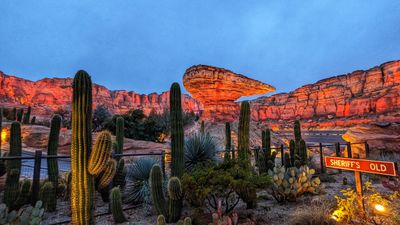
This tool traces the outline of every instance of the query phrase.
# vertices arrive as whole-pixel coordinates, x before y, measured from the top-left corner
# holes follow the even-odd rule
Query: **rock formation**
[[[72,90],[71,85],[72,79],[68,78],[46,78],[35,82],[13,76],[6,75],[0,71],[0,107],[4,106],[9,108],[15,106],[19,107],[23,106],[32,105],[34,115],[50,116],[56,110],[60,108],[68,109],[70,107]],[[94,84],[93,88],[94,108],[98,105],[105,105],[112,113],[124,113],[130,110],[140,108],[148,115],[151,111],[161,112],[169,107],[169,91],[160,94],[152,93],[148,95],[135,93],[134,91],[127,91],[121,90],[111,91],[103,86]],[[201,109],[200,103],[187,95],[183,95],[182,103],[184,110],[199,113]]]
[[[254,120],[267,121],[272,124],[284,124],[283,121],[299,119],[303,120],[302,126],[309,127],[346,127],[354,125],[381,121],[388,122],[393,122],[400,121],[400,61],[391,61],[367,70],[360,70],[347,74],[321,80],[313,84],[303,86],[290,93],[283,93],[274,95],[267,97],[262,97],[252,102],[252,117]]]
[[[197,66],[193,66],[187,69],[183,78],[183,82],[186,89],[193,97],[201,102],[203,106],[203,110],[202,119],[214,121],[233,121],[237,119],[239,108],[239,104],[234,101],[244,96],[250,96],[268,93],[268,92],[275,91],[275,88],[269,85],[225,69],[209,66],[199,65]]]

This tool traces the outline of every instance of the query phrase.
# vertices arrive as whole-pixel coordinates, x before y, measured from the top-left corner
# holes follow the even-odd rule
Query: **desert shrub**
[[[143,157],[130,164],[127,168],[127,186],[125,191],[124,202],[135,205],[144,203],[148,209],[151,202],[151,198],[149,182],[150,172],[153,165],[157,164],[158,160],[148,157]]]
[[[308,204],[298,208],[291,217],[289,223],[289,225],[334,225],[338,223],[331,217],[330,212],[330,207],[328,202],[319,201],[318,203],[314,203]]]
[[[251,201],[256,201],[256,197],[255,193],[258,188],[264,188],[270,184],[270,180],[268,176],[258,176],[247,163],[237,160],[230,160],[221,164],[205,167],[195,168],[190,172],[185,174],[182,178],[182,184],[184,189],[185,197],[189,204],[195,207],[199,207],[206,206],[209,210],[214,211],[218,208],[218,200],[222,198],[222,207],[225,213],[229,213],[234,209],[241,199],[246,202]],[[250,197],[252,199],[246,199],[246,197]]]
[[[396,224],[400,224],[400,196],[398,192],[395,192],[389,195],[384,195],[380,193],[374,188],[372,186],[370,182],[365,182],[363,189],[364,192],[363,199],[365,206],[365,214],[360,208],[358,201],[358,193],[353,189],[349,188],[341,191],[343,196],[335,196],[337,204],[333,213],[332,216],[338,221],[346,222],[352,224],[356,222],[366,225],[373,224],[389,225]],[[383,206],[385,210],[381,211],[377,211],[377,205]]]
[[[314,169],[310,169],[306,166],[301,166],[300,168],[292,167],[287,169],[283,167],[278,166],[268,172],[269,176],[271,176],[273,183],[270,189],[271,195],[279,202],[292,201],[296,201],[298,197],[299,197],[306,193],[316,194],[320,194],[324,189],[324,185],[321,185],[320,177],[313,178],[315,171]]]
[[[92,119],[93,123],[92,128],[94,131],[99,131],[103,130],[104,126],[104,123],[112,116],[111,114],[106,107],[102,105],[98,105],[95,109],[93,113],[93,117]]]
[[[214,138],[208,134],[203,135],[197,133],[185,139],[185,156],[184,154],[185,162],[185,169],[189,171],[193,170],[193,168],[201,166],[206,166],[211,163],[212,163],[216,160],[217,144]]]

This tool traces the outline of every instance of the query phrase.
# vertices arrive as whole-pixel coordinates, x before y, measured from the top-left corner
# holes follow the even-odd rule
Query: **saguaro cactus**
[[[295,162],[295,151],[296,145],[294,140],[290,140],[289,144],[290,158],[291,166],[294,166]]]
[[[71,188],[71,216],[73,224],[77,225],[96,224],[93,216],[94,186],[94,178],[88,171],[88,160],[91,152],[92,142],[92,127],[92,84],[90,76],[84,71],[80,70],[76,74],[72,84],[73,88],[72,111],[72,133],[71,156],[71,169],[72,173]]]
[[[18,122],[22,122],[24,111],[24,110],[22,107],[18,112],[17,116],[17,120]]]
[[[113,180],[113,183],[115,187],[119,186],[121,190],[122,189],[123,189],[125,185],[126,181],[126,177],[127,171],[125,166],[125,162],[123,158],[120,158],[118,162],[115,176]]]
[[[15,159],[17,160],[11,160],[7,162],[7,169],[6,167],[7,174],[4,192],[4,202],[11,210],[15,208],[15,204],[19,194],[19,181],[21,169],[21,160]],[[10,137],[10,149],[9,156],[21,156],[22,147],[21,138],[21,127],[19,122],[14,122],[11,124]]]
[[[240,116],[239,121],[238,142],[238,152],[239,158],[244,160],[248,160],[249,156],[249,134],[250,114],[250,105],[248,101],[243,101],[241,104]]]
[[[302,138],[301,133],[301,128],[300,123],[297,119],[294,123],[294,132],[295,140],[296,144],[299,143]]]
[[[30,122],[31,108],[30,106],[29,106],[26,113],[24,115],[23,123],[25,124],[29,124]]]
[[[164,215],[169,223],[178,221],[180,217],[182,208],[182,203],[183,195],[181,183],[178,177],[171,177],[168,183],[168,194],[169,198],[168,201],[165,199],[164,194],[162,187],[163,179],[163,175],[161,171],[161,167],[158,165],[154,165],[151,170],[150,175],[150,180],[149,178],[150,184],[151,194],[153,203],[158,214]]]
[[[271,133],[270,129],[265,129],[267,130],[262,131],[262,150],[260,154],[261,154],[259,158],[259,171],[262,173],[266,173],[269,171],[267,170],[272,170],[275,166],[275,164],[276,152],[272,152],[271,147]]]
[[[178,83],[173,83],[170,90],[170,110],[171,132],[171,156],[172,160],[171,165],[171,175],[179,178],[183,175],[184,171],[184,134],[182,118],[181,96],[181,92],[180,87]]]
[[[62,118],[58,115],[54,115],[51,121],[51,125],[48,143],[48,156],[57,156],[58,145],[59,141],[59,136]],[[53,185],[56,189],[58,185],[59,170],[58,169],[58,162],[57,158],[47,158],[48,172],[49,181],[52,182]]]
[[[127,221],[127,220],[123,212],[121,196],[120,188],[119,187],[115,187],[111,190],[110,194],[111,206],[110,206],[113,217],[115,222],[118,223],[122,223]]]
[[[231,156],[230,157],[231,147],[231,134],[230,123],[228,122],[226,122],[225,127],[225,151],[224,160],[229,160]]]
[[[34,125],[36,122],[36,116],[33,116],[31,120],[31,124]]]
[[[12,121],[16,121],[17,119],[17,109],[14,107],[12,111],[11,118]]]
[[[123,117],[118,116],[116,120],[116,146],[115,153],[118,154],[123,154],[124,138],[124,121]],[[122,157],[119,156],[115,158],[118,160]]]

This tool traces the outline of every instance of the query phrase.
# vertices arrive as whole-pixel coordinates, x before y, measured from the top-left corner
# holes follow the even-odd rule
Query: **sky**
[[[36,80],[46,77],[73,77],[76,71],[83,68],[91,75],[94,82],[103,85],[112,90],[124,89],[146,94],[168,90],[172,82],[182,82],[182,77],[186,69],[192,65],[203,64],[226,68],[233,71],[275,86],[278,93],[291,91],[299,87],[328,77],[347,73],[360,69],[367,69],[391,60],[400,60],[400,0],[301,0],[297,1],[265,0],[206,0],[196,1],[180,0],[56,0],[2,0],[0,6],[0,71],[32,80]]]

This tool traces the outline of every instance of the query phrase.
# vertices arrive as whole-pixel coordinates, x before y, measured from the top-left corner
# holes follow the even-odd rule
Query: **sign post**
[[[361,172],[370,173],[383,175],[390,176],[398,176],[397,165],[393,162],[381,161],[362,159],[349,158],[337,157],[325,156],[325,164],[327,168],[332,168],[344,170],[354,171],[355,177],[356,186],[356,190],[359,196],[359,203],[361,208],[365,213],[365,210],[362,197],[363,195],[362,183],[362,179]]]

